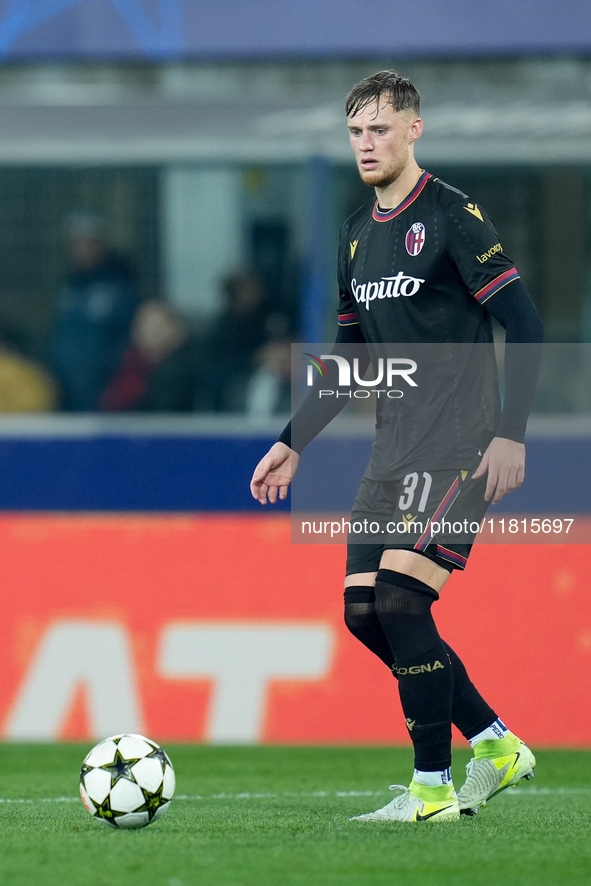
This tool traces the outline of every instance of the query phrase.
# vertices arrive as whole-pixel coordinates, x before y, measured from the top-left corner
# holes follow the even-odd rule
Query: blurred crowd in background
[[[485,207],[497,225],[505,251],[514,261],[544,321],[549,342],[591,343],[591,88],[590,58],[460,61],[375,61],[180,65],[8,66],[0,70],[0,96],[6,121],[0,144],[0,412],[221,413],[267,416],[290,412],[290,343],[334,340],[338,230],[341,223],[373,194],[359,182],[349,150],[342,108],[343,97],[353,82],[380,67],[400,67],[424,93],[425,134],[416,151],[420,163]],[[537,411],[591,412],[591,344],[567,356],[550,356],[543,373]],[[556,124],[559,114],[568,116],[568,139]]]
[[[290,412],[291,342],[297,340],[297,319],[287,307],[271,303],[262,275],[251,268],[238,269],[219,281],[219,308],[198,324],[163,297],[142,287],[139,275],[127,255],[116,249],[104,217],[89,210],[74,210],[62,220],[63,277],[50,297],[46,323],[40,331],[26,314],[0,326],[0,412],[40,412],[57,410],[67,412],[228,412],[262,416]]]
[[[72,210],[61,219],[58,232],[59,254],[53,264],[59,273],[46,275],[44,304],[36,297],[0,300],[0,413],[66,412],[141,413],[232,413],[261,418],[291,412],[291,344],[301,340],[302,280],[306,278],[295,262],[286,283],[286,255],[271,249],[271,265],[241,267],[217,280],[216,306],[202,316],[179,308],[154,285],[155,277],[141,273],[141,255],[130,256],[116,244],[104,215],[89,208]],[[587,348],[550,351],[538,398],[538,412],[591,412],[590,387],[591,343]],[[578,333],[570,337],[570,343],[591,342],[591,299],[580,303]],[[533,294],[543,317],[546,313],[534,288]],[[327,318],[327,342],[330,332],[331,314]],[[571,310],[577,308],[577,301],[570,298]],[[366,195],[350,188],[360,198]]]

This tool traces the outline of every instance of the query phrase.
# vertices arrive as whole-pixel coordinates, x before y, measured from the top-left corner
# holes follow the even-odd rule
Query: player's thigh
[[[387,549],[383,551],[379,567],[416,578],[439,593],[444,586],[450,574],[449,570],[424,554],[409,549],[398,548],[394,549]]]
[[[366,572],[347,574],[345,578],[344,586],[345,588],[354,587],[374,587],[377,576],[377,571]]]
[[[485,478],[475,481],[471,479],[473,465],[466,469],[438,471],[417,470],[407,474],[401,481],[399,498],[392,522],[392,532],[388,533],[381,565],[385,568],[411,575],[438,590],[442,588],[452,570],[464,568],[487,505],[484,500]]]
[[[350,520],[350,529],[347,542],[347,557],[345,587],[358,586],[374,586],[384,548],[384,543],[387,537],[385,527],[395,510],[397,497],[397,484],[373,480],[363,476],[353,507]]]

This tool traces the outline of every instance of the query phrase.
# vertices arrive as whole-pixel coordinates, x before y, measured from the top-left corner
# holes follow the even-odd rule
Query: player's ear
[[[421,118],[415,117],[412,121],[410,127],[410,143],[413,143],[421,137],[423,129],[423,122]]]

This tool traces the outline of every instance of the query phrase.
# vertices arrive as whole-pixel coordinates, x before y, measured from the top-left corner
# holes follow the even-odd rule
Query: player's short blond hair
[[[346,99],[345,108],[348,117],[357,114],[374,100],[378,105],[382,99],[393,106],[396,111],[412,110],[418,117],[420,113],[420,95],[412,83],[407,78],[401,77],[396,71],[387,70],[376,73],[358,82],[349,93]]]

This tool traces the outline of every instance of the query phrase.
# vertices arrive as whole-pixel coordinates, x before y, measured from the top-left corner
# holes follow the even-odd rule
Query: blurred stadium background
[[[550,347],[529,437],[529,482],[504,507],[512,516],[574,516],[579,544],[481,545],[440,604],[439,621],[503,716],[534,744],[591,747],[591,718],[579,702],[590,692],[591,618],[588,596],[591,513],[591,148],[591,30],[584,0],[562,5],[502,1],[478,11],[462,1],[358,4],[334,0],[204,4],[177,0],[0,0],[0,525],[3,598],[0,651],[0,737],[17,740],[91,739],[122,731],[142,731],[158,739],[228,743],[405,741],[405,733],[389,679],[340,624],[342,546],[291,545],[288,508],[256,510],[247,490],[251,470],[286,421],[286,347],[290,341],[320,342],[332,338],[336,247],[340,222],[368,197],[351,162],[342,113],[343,98],[356,79],[393,66],[412,79],[423,96],[425,132],[417,153],[420,163],[482,203],[493,217],[544,319]],[[110,356],[95,391],[90,380],[78,399],[68,393],[69,380],[83,378],[94,347]],[[128,318],[97,331],[117,275]],[[95,319],[69,312],[67,298],[90,282],[95,288]],[[76,264],[83,248],[118,254],[107,275]],[[137,310],[156,305],[151,331],[138,332]],[[353,429],[348,457],[361,467],[364,457]]]

